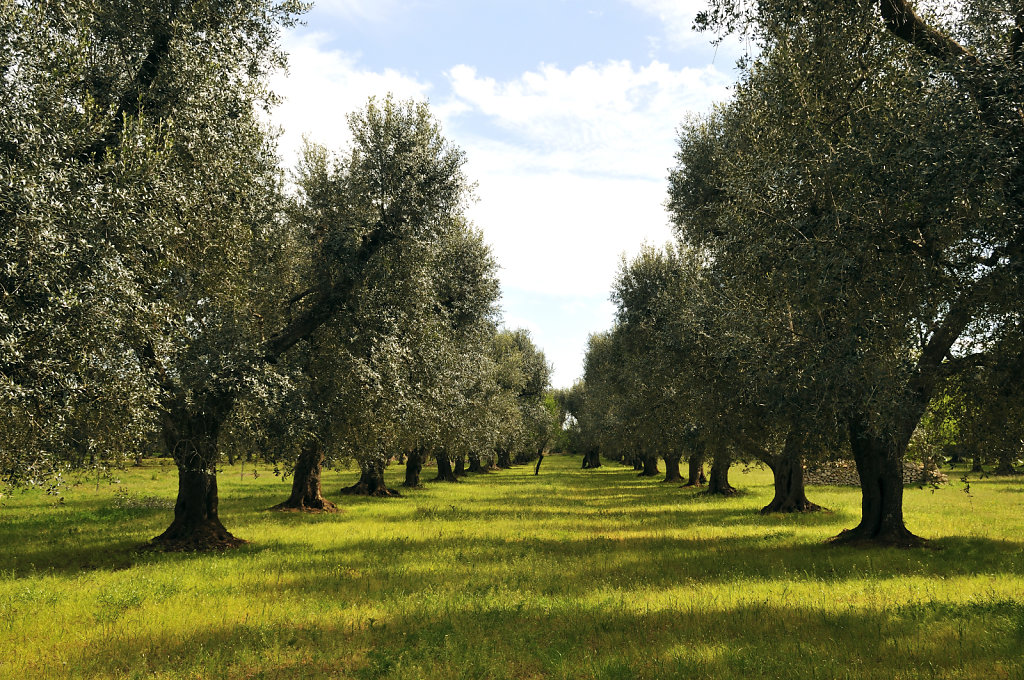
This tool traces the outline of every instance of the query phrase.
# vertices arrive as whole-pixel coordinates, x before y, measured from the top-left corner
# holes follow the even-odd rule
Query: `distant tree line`
[[[584,380],[571,395],[580,448],[634,463],[645,474],[654,474],[659,455],[676,480],[680,461],[711,461],[710,492],[729,493],[728,468],[733,460],[762,462],[774,472],[775,496],[764,512],[816,510],[804,493],[803,464],[835,456],[853,458],[861,481],[862,521],[834,541],[917,545],[903,518],[903,464],[908,452],[925,457],[947,455],[1012,474],[1023,453],[1024,382],[1024,8],[1013,0],[972,0],[923,16],[903,0],[769,0],[752,4],[714,0],[697,24],[720,33],[740,32],[758,48],[745,59],[732,99],[707,115],[684,121],[667,193],[676,242],[623,263],[612,294],[618,310],[614,328],[590,339]]]
[[[286,60],[279,47],[280,28],[292,25],[306,7],[295,1],[75,0],[59,3],[25,0],[0,7],[0,413],[0,473],[4,485],[57,486],[68,470],[100,460],[115,464],[161,444],[178,466],[179,488],[172,524],[155,542],[173,549],[236,545],[218,515],[217,467],[223,455],[257,455],[293,473],[293,491],[280,507],[330,510],[319,485],[322,466],[354,460],[362,475],[350,493],[389,495],[383,469],[395,458],[407,460],[405,485],[417,487],[423,462],[436,459],[439,478],[453,482],[464,469],[482,470],[534,458],[555,430],[554,413],[545,401],[550,369],[526,332],[499,329],[497,264],[464,213],[470,194],[463,152],[445,139],[425,104],[375,99],[346,119],[353,141],[339,154],[308,143],[292,186],[286,178],[260,110],[274,103],[265,79]]]

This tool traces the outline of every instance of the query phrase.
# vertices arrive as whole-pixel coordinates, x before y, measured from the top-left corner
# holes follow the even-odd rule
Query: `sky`
[[[280,149],[286,165],[294,166],[303,137],[338,151],[349,143],[344,114],[361,108],[370,96],[425,99],[441,123],[444,136],[467,152],[467,175],[478,184],[468,217],[483,232],[500,267],[504,325],[528,330],[553,367],[552,385],[565,388],[581,377],[588,335],[611,328],[615,309],[608,296],[623,256],[633,257],[645,243],[658,247],[672,238],[664,206],[679,124],[728,98],[741,46],[731,40],[712,46],[711,37],[691,31],[693,17],[706,3],[682,0],[321,0],[283,40],[290,68],[273,79],[272,87],[282,99],[271,120],[281,130]]]

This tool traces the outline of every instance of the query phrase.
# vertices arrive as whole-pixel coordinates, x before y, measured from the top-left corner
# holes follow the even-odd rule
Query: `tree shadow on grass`
[[[852,581],[876,582],[911,577],[930,579],[984,574],[1024,576],[1024,544],[973,538],[943,538],[945,550],[923,553],[887,548],[869,550],[835,549],[814,543],[787,543],[792,535],[776,535],[705,539],[656,536],[582,536],[568,541],[532,537],[481,537],[417,538],[408,536],[347,542],[330,549],[312,551],[296,542],[277,542],[273,549],[289,556],[289,566],[296,575],[282,588],[294,594],[327,591],[344,600],[365,594],[366,578],[374,578],[382,596],[415,583],[416,589],[432,592],[448,590],[452,583],[465,583],[469,589],[508,586],[574,597],[582,597],[602,588],[673,587],[686,582],[708,586],[738,583],[795,583],[836,584]]]
[[[747,603],[726,609],[699,602],[679,602],[657,609],[645,609],[636,603],[608,600],[596,602],[536,601],[525,595],[520,599],[461,601],[441,610],[429,599],[409,598],[401,608],[355,617],[343,602],[293,623],[276,621],[191,626],[188,630],[127,637],[112,635],[69,650],[70,666],[87,675],[125,675],[140,671],[147,674],[217,678],[226,677],[481,678],[567,677],[598,680],[665,678],[835,678],[1016,677],[1024,668],[1019,652],[1019,626],[1024,617],[1024,604],[1002,600],[945,605],[932,603],[867,610],[847,610],[796,603],[777,605]]]
[[[736,559],[779,566],[783,575],[806,565],[847,562],[861,566],[866,556],[878,554],[876,550],[852,551],[825,547],[813,540],[796,548],[779,544],[791,542],[796,531],[812,527],[823,529],[821,541],[856,521],[854,513],[840,509],[836,514],[758,515],[763,493],[732,499],[719,499],[637,478],[626,468],[590,476],[555,466],[546,478],[506,471],[471,479],[452,492],[449,488],[412,493],[400,499],[345,498],[342,507],[359,512],[315,516],[266,512],[266,508],[283,498],[285,484],[248,487],[244,498],[226,494],[220,511],[229,529],[265,524],[296,527],[297,541],[259,541],[241,549],[246,554],[263,549],[309,551],[311,545],[302,541],[301,528],[311,523],[336,524],[341,532],[346,523],[365,520],[367,511],[385,508],[387,521],[403,523],[411,534],[435,532],[439,523],[458,527],[462,522],[486,526],[484,533],[515,536],[514,545],[530,542],[537,546],[531,557],[549,561],[568,546],[582,546],[583,551],[600,548],[615,535],[648,534],[648,539],[629,538],[619,547],[638,556],[633,562],[651,561],[650,568],[636,567],[651,578],[660,570],[671,573],[692,567],[715,577]],[[0,543],[7,548],[0,557],[0,570],[20,577],[45,571],[68,573],[97,569],[121,570],[158,557],[140,557],[137,549],[163,530],[171,519],[171,499],[164,499],[161,507],[116,507],[110,498],[79,500],[69,507],[38,511],[16,521],[0,522]],[[932,542],[939,550],[922,560],[920,551],[907,552],[902,559],[938,565],[925,573],[937,574],[992,570],[1020,574],[1020,568],[1004,568],[1014,558],[1020,565],[1021,544],[973,538],[945,537]],[[579,532],[581,541],[559,542],[552,546],[532,536],[557,524]],[[482,551],[487,561],[495,551],[507,550],[507,544],[486,537],[465,539],[470,552]],[[713,526],[737,530],[737,536],[702,539],[701,534]],[[680,555],[703,551],[712,557],[689,563],[679,562]],[[733,565],[734,575],[766,574],[762,570]],[[370,555],[387,549],[376,543],[356,546]],[[581,567],[590,577],[601,578],[602,566]],[[425,543],[417,559],[429,559],[433,544]],[[821,578],[821,566],[812,566],[810,573]],[[679,538],[680,532],[692,532],[693,538]],[[161,559],[192,559],[188,554]],[[342,540],[342,552],[353,545]],[[906,566],[893,574],[911,573]],[[797,557],[787,557],[787,551],[796,551]],[[722,554],[736,558],[722,561]]]

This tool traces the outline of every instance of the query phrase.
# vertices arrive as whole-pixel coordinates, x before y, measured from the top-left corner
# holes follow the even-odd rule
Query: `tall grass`
[[[27,493],[4,499],[0,525],[0,678],[957,678],[1024,678],[1024,481],[973,480],[968,495],[961,485],[906,491],[907,524],[935,547],[917,550],[829,548],[822,542],[858,520],[858,490],[811,486],[808,497],[833,511],[806,516],[759,516],[756,511],[770,499],[770,477],[762,470],[733,474],[742,496],[722,500],[649,479],[614,465],[579,471],[577,459],[556,456],[545,460],[539,477],[527,466],[410,491],[403,498],[384,500],[341,497],[331,493],[355,481],[354,471],[326,472],[324,492],[343,508],[337,515],[306,515],[265,510],[287,496],[288,485],[263,470],[228,468],[221,474],[221,515],[229,529],[252,544],[222,554],[161,554],[137,549],[169,524],[176,480],[174,466],[154,462],[123,472],[121,486],[81,485],[54,507],[52,498]]]

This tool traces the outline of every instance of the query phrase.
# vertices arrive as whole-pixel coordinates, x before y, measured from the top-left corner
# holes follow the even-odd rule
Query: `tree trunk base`
[[[653,458],[645,458],[642,463],[641,470],[639,477],[653,477],[661,474],[657,464],[657,459]]]
[[[724,485],[716,485],[710,486],[701,493],[713,496],[725,496],[727,497],[736,495],[739,493],[738,489],[728,484]]]
[[[820,506],[810,501],[805,497],[800,498],[775,498],[767,505],[760,510],[760,514],[785,513],[796,513],[815,512],[825,510]]]
[[[343,495],[352,495],[382,498],[401,497],[400,493],[387,487],[382,481],[378,483],[372,483],[365,480],[360,480],[357,484],[341,489],[339,493]]]
[[[437,465],[437,476],[432,481],[438,482],[439,481],[453,483],[457,483],[460,481],[457,477],[453,469],[450,459],[446,453],[436,453],[435,458]]]
[[[276,511],[314,513],[331,513],[338,512],[337,506],[332,502],[322,497],[318,499],[300,499],[297,501],[291,498],[270,508],[270,510]]]
[[[666,457],[665,462],[666,470],[663,482],[683,482],[684,480],[680,468],[680,461],[678,458]]]
[[[226,530],[219,520],[213,519],[190,525],[176,521],[163,533],[153,539],[146,547],[157,550],[168,552],[187,552],[224,550],[238,547],[247,543],[247,541],[236,537]]]
[[[873,534],[859,526],[853,529],[843,530],[836,536],[827,541],[828,545],[837,546],[866,547],[883,547],[916,548],[925,547],[929,545],[927,540],[912,533],[904,527]]]

